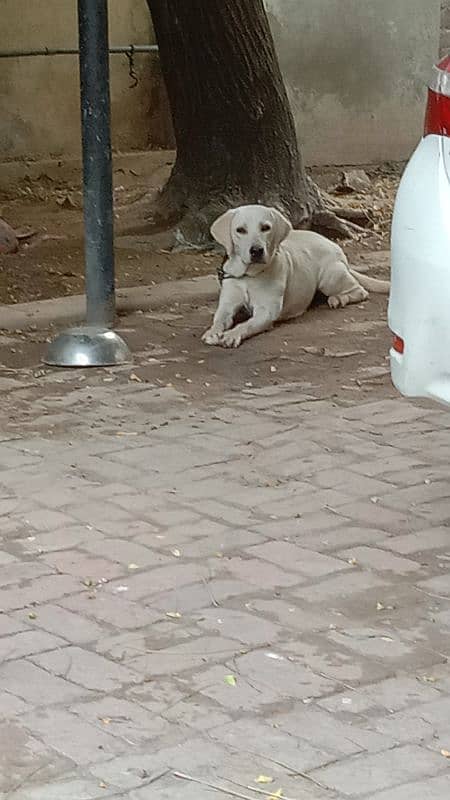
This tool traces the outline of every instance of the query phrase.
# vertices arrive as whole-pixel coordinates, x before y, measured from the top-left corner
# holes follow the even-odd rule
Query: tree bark
[[[159,48],[160,60],[171,108],[177,149],[176,162],[168,182],[160,195],[157,211],[159,217],[177,224],[179,237],[187,243],[201,244],[209,238],[209,223],[226,208],[246,203],[263,203],[276,206],[287,214],[295,227],[308,227],[318,198],[305,174],[298,146],[294,123],[262,0],[148,0]]]

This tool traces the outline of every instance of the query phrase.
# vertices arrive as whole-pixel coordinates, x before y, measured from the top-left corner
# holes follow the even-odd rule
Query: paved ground
[[[201,345],[186,357],[174,355],[172,342],[152,342],[152,355],[142,346],[136,367],[112,373],[49,372],[31,363],[42,343],[19,337],[1,341],[0,534],[0,800],[80,800],[115,797],[121,800],[213,800],[222,796],[246,798],[283,797],[295,800],[444,800],[450,794],[450,548],[449,415],[441,410],[409,404],[375,382],[369,396],[357,382],[332,396],[307,380],[314,368],[302,363],[302,383],[292,380],[292,361],[271,360],[247,377],[275,333],[237,352],[199,356]],[[186,377],[194,359],[216,368],[215,386],[202,375],[206,396]],[[339,379],[333,378],[335,388],[353,381],[350,356],[339,359]],[[30,363],[15,373],[3,366],[19,349],[28,350]],[[229,391],[217,380],[219,359],[226,359]],[[298,329],[290,325],[281,336],[291,339]],[[382,369],[371,360],[362,369]],[[206,784],[224,787],[224,795]],[[175,776],[180,772],[200,782]]]

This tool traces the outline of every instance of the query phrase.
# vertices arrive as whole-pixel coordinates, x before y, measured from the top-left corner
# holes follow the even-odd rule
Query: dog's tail
[[[380,280],[360,273],[356,270],[350,267],[349,270],[352,275],[361,285],[365,289],[374,293],[383,294],[389,294],[391,284],[390,281]]]

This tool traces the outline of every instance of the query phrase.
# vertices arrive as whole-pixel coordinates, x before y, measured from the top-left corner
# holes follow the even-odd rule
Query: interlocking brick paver
[[[58,599],[81,591],[83,587],[81,581],[67,575],[51,574],[53,575],[43,575],[22,586],[0,590],[0,611],[15,610],[41,602]]]
[[[212,606],[218,606],[224,601],[236,597],[242,597],[252,593],[253,587],[243,581],[218,578],[204,581],[179,588],[154,596],[148,601],[152,608],[157,608],[167,614],[179,613],[183,614]]]
[[[72,712],[55,708],[49,708],[44,715],[41,710],[25,715],[22,720],[27,729],[43,740],[45,744],[62,755],[73,760],[77,765],[86,765],[109,759],[116,754],[126,751],[129,746],[126,742],[118,737],[110,735],[80,718]]]
[[[341,763],[315,771],[313,775],[330,788],[341,792],[346,796],[352,797],[372,793],[389,787],[393,787],[425,777],[432,777],[446,770],[440,755],[414,745],[384,751],[376,754],[362,754]]]
[[[41,532],[50,531],[72,524],[75,520],[66,514],[52,510],[40,510],[30,513],[18,515],[18,518],[23,521],[23,523],[33,529],[33,530]]]
[[[123,755],[102,763],[91,765],[90,772],[100,780],[123,789],[129,789],[141,787],[146,777],[157,775],[163,770],[172,768],[182,772],[195,771],[197,775],[205,766],[221,764],[222,749],[220,745],[207,739],[196,736],[186,736],[186,731],[180,743],[170,746],[164,746],[159,749],[152,750],[148,748],[136,753],[136,748]],[[159,784],[150,784],[150,789],[154,792]],[[149,788],[145,786],[145,791],[149,793]],[[199,789],[197,785],[196,790],[198,796]],[[186,785],[182,784],[185,792]]]
[[[128,662],[129,666],[135,671],[141,674],[146,678],[154,677],[169,676],[195,669],[206,664],[226,661],[238,654],[242,647],[240,642],[213,636],[209,637],[205,636],[177,646],[152,651],[148,650],[146,654]]]
[[[137,682],[137,676],[128,669],[107,659],[76,646],[70,646],[65,648],[30,657],[33,662],[50,672],[85,688],[106,692],[111,692],[121,688],[125,684]]]
[[[36,737],[32,736],[21,721],[0,721],[0,739],[1,743],[0,756],[0,792],[5,792],[1,797],[8,799],[13,797],[20,798],[22,794],[22,788],[35,774],[39,776],[41,781],[52,782],[69,771],[74,765],[70,760],[52,750],[44,744]]]
[[[335,603],[336,599],[352,597],[364,594],[373,589],[379,589],[386,585],[386,580],[379,576],[370,572],[362,572],[355,569],[347,573],[336,576],[329,577],[321,582],[298,588],[293,590],[292,594],[311,603]]]
[[[390,538],[384,542],[381,546],[387,549],[403,555],[411,555],[437,549],[450,548],[450,528],[441,527],[427,529],[414,533]]]
[[[13,613],[18,626],[22,620],[35,628],[39,628],[64,638],[69,642],[80,644],[91,641],[95,641],[102,636],[103,630],[99,625],[83,616],[82,615],[73,613],[59,606],[53,604],[41,605],[32,613],[31,619],[28,610]],[[1,623],[2,617],[0,617],[0,631],[1,629]]]
[[[169,558],[151,550],[137,543],[121,539],[108,538],[107,542],[85,542],[84,549],[93,554],[107,558],[109,562],[118,562],[126,567],[135,565],[135,567],[143,567],[158,566],[169,562]],[[154,544],[157,544],[157,540],[153,539]]]
[[[418,509],[405,513],[385,508],[379,502],[375,502],[370,500],[365,501],[361,501],[354,503],[341,505],[338,510],[341,515],[349,518],[360,525],[365,525],[390,532],[410,532],[416,530],[420,527],[424,528],[423,517],[422,520],[417,516]]]
[[[5,614],[0,614],[0,636],[5,636],[13,634],[23,630],[27,628],[26,620],[22,621],[20,619],[16,619],[15,615],[9,616]]]
[[[160,737],[170,729],[170,725],[160,716],[156,716],[146,709],[136,703],[110,695],[106,695],[100,700],[96,700],[71,706],[70,711],[77,715],[81,720],[87,721],[106,733],[124,738],[135,745]]]
[[[44,558],[46,564],[48,564],[60,573],[71,575],[80,578],[85,583],[92,580],[94,583],[115,578],[128,573],[125,568],[104,558],[98,558],[90,557],[78,551],[70,550],[66,550],[58,553],[47,554]]]
[[[353,692],[348,690],[334,696],[319,701],[318,705],[332,712],[351,714],[358,714],[370,711],[384,709],[391,712],[409,708],[438,699],[440,694],[433,683],[422,683],[415,677],[401,676],[383,681],[379,683],[360,688]]]
[[[246,612],[224,609],[203,609],[199,618],[198,625],[202,630],[215,632],[226,637],[234,637],[246,645],[258,645],[275,643],[282,633],[281,627],[261,618]]]
[[[0,666],[0,684],[4,690],[34,705],[41,705],[45,706],[50,703],[67,703],[90,694],[86,690],[69,682],[65,679],[52,675],[31,662],[22,659],[18,661],[11,661]]]
[[[80,526],[74,525],[69,527],[62,527],[53,532],[33,535],[24,539],[17,540],[17,546],[21,548],[25,554],[40,554],[69,549],[78,546],[82,546],[86,542],[101,541],[105,538],[102,533],[87,526]]]
[[[288,602],[274,598],[267,599],[255,598],[246,603],[246,606],[250,611],[266,617],[280,623],[283,627],[290,628],[298,632],[319,631],[328,629],[336,624],[338,620],[336,612],[327,611],[316,612],[290,597],[291,602]]]
[[[244,558],[237,556],[236,557],[225,560],[225,566],[229,573],[248,585],[249,590],[255,586],[261,589],[276,589],[280,587],[286,587],[299,585],[305,581],[305,576],[295,572],[295,564],[291,564],[292,571],[288,568],[282,569],[278,566],[260,559],[248,557]],[[252,551],[250,549],[245,555],[251,555]]]
[[[367,728],[361,720],[351,723],[341,721],[334,716],[316,707],[307,708],[296,705],[292,711],[272,717],[278,729],[308,742],[312,746],[326,750],[332,755],[330,762],[341,764],[340,758],[368,751],[373,753],[384,752],[395,745],[395,740]],[[361,795],[364,791],[364,787],[358,790]],[[325,779],[325,785],[330,786]]]
[[[292,569],[296,570],[306,577],[313,578],[326,576],[344,570],[348,568],[348,564],[343,563],[339,560],[326,555],[316,553],[309,551],[287,542],[268,542],[268,543],[250,548],[246,551],[250,554],[271,562],[288,569]]]
[[[10,693],[0,690],[0,706],[3,719],[15,718],[29,710],[29,706],[24,701]]]
[[[255,385],[214,400],[184,395],[175,387],[130,381],[130,367],[111,372],[59,373],[48,372],[14,390],[19,420],[6,418],[7,441],[0,443],[0,751],[0,800],[95,800],[105,796],[122,800],[210,798],[214,793],[204,786],[175,779],[174,769],[252,796],[258,774],[274,777],[263,789],[306,800],[423,800],[447,800],[450,702],[450,491],[447,485],[450,427],[447,414],[395,398],[349,406],[318,397],[310,384]],[[267,358],[252,364],[251,344],[237,355],[266,375]]]
[[[370,795],[370,800],[425,800],[443,800],[449,795],[450,787],[450,775],[443,775],[437,777],[422,781],[406,784],[386,791],[378,792],[374,795]]]
[[[409,559],[388,553],[375,547],[363,546],[365,547],[356,547],[349,550],[338,553],[339,557],[349,562],[355,562],[371,569],[373,569],[381,573],[387,572],[391,572],[400,576],[407,574],[419,572],[421,567],[418,563]]]
[[[439,500],[450,496],[450,486],[447,481],[438,482],[425,482],[420,485],[406,488],[398,489],[391,494],[382,494],[379,501],[385,506],[402,510],[407,510],[413,507],[435,500]]]
[[[84,593],[75,597],[61,600],[60,604],[69,610],[86,615],[97,621],[106,623],[117,628],[138,628],[149,625],[161,616],[150,609],[129,601],[125,598],[123,593],[107,596],[103,591],[88,594]]]
[[[109,787],[105,784],[103,785],[98,780],[92,779],[75,778],[71,780],[60,780],[58,779],[51,783],[38,783],[28,787],[22,787],[20,790],[20,800],[75,800],[95,800],[102,797],[109,797],[116,793],[115,787]]]
[[[124,591],[122,586],[126,586],[126,595],[128,599],[135,601],[166,591],[174,587],[182,587],[200,580],[206,580],[209,576],[209,570],[207,566],[197,563],[180,562],[181,551],[175,550],[176,555],[172,558],[174,563],[151,570],[134,574],[130,574],[122,580],[109,583],[104,589],[108,592],[115,593]]]
[[[11,585],[24,583],[24,582],[41,576],[50,574],[54,571],[52,567],[38,562],[17,562],[0,568],[0,587],[7,587]]]
[[[348,546],[370,544],[376,544],[390,538],[388,533],[374,528],[367,528],[344,524],[339,527],[332,530],[328,530],[320,533],[315,532],[311,532],[303,534],[296,539],[298,545],[317,552],[330,553]]]
[[[317,749],[305,740],[282,732],[276,727],[269,725],[260,719],[229,722],[216,728],[210,732],[210,736],[213,740],[222,742],[243,752],[253,753],[257,752],[269,759],[273,759],[281,763],[289,764],[293,771],[307,772],[334,760],[333,753]]]
[[[43,652],[67,644],[64,640],[43,631],[35,631],[31,630],[17,633],[13,635],[0,638],[0,663]]]

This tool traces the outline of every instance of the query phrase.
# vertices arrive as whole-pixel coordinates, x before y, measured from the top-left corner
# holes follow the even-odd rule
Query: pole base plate
[[[104,327],[88,325],[69,329],[59,334],[50,344],[43,360],[46,365],[64,367],[76,367],[80,368],[112,366],[131,362],[131,353],[125,342],[116,332]]]

